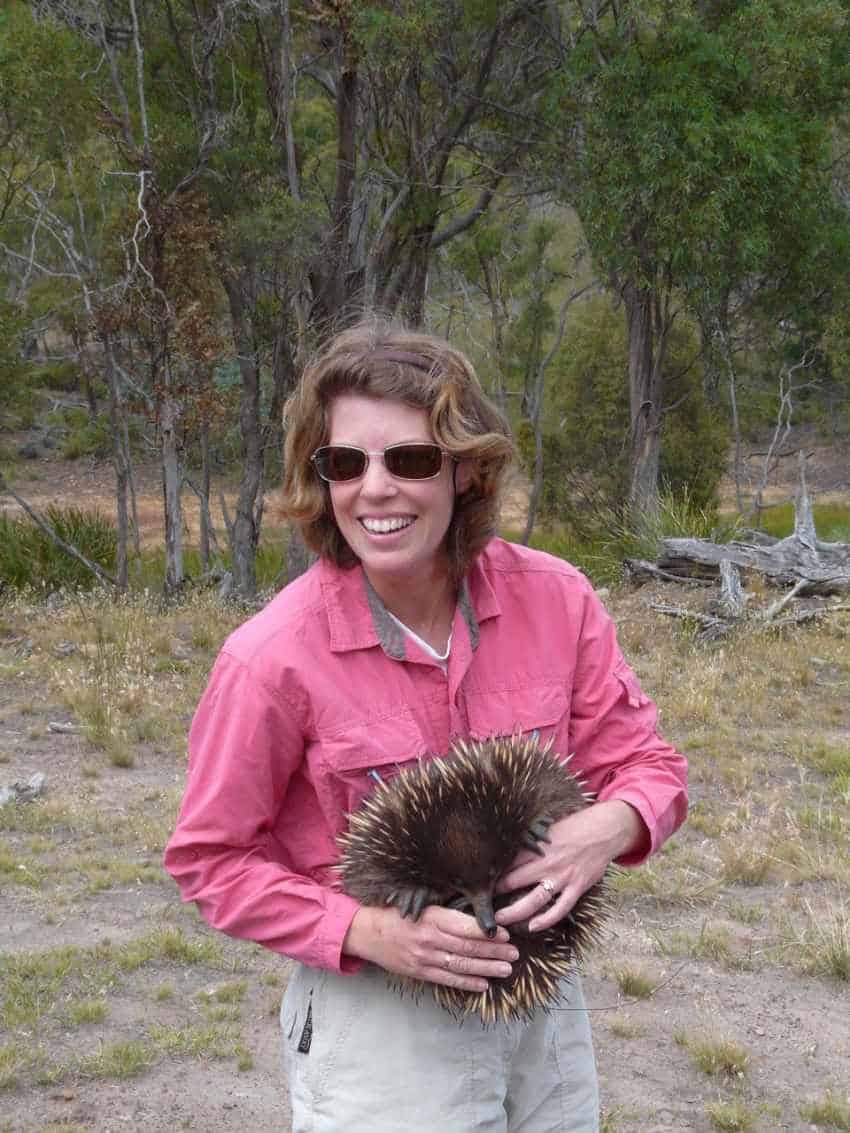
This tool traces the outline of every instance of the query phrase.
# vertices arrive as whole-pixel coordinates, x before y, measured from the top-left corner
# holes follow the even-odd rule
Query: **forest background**
[[[768,479],[800,426],[840,440],[850,431],[847,119],[850,11],[836,0],[593,3],[316,0],[119,0],[10,0],[0,10],[0,422],[7,488],[20,481],[21,455],[109,456],[114,464],[117,532],[66,512],[40,518],[92,556],[121,589],[141,574],[135,466],[156,459],[162,472],[164,551],[158,568],[167,592],[181,588],[187,574],[230,575],[236,595],[254,596],[266,489],[279,478],[283,403],[308,355],[345,322],[376,312],[446,335],[467,349],[517,434],[531,493],[516,534],[527,541],[546,524],[586,567],[601,539],[658,531],[659,518],[710,529],[730,451],[735,511],[758,524]],[[7,578],[32,579],[32,555],[6,518]],[[211,487],[223,473],[232,481],[221,547],[212,520]],[[185,547],[185,492],[199,500],[199,545]],[[748,441],[766,450],[754,483],[741,456]],[[289,576],[304,562],[295,539],[289,546]]]

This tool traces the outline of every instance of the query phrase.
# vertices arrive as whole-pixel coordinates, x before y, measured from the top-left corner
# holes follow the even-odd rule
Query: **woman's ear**
[[[463,459],[456,462],[454,480],[456,494],[460,495],[466,492],[473,483],[476,475],[476,465],[474,461],[470,459]]]

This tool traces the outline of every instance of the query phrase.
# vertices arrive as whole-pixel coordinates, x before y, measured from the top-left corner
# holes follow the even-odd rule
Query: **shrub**
[[[557,519],[578,528],[593,525],[599,511],[619,510],[628,492],[630,461],[630,423],[627,391],[628,347],[624,315],[604,299],[596,298],[585,303],[570,323],[565,342],[551,367],[550,410],[544,433],[544,486],[541,519]],[[699,352],[695,331],[685,323],[675,323],[667,349],[665,402],[678,407],[665,415],[661,440],[660,475],[674,498],[686,490],[690,501],[696,508],[711,509],[725,465],[728,434],[724,414],[709,403],[703,391],[700,368],[692,362]],[[533,468],[534,440],[527,421],[517,429],[518,448],[526,471]]]
[[[80,407],[67,407],[50,414],[50,423],[60,427],[62,433],[61,452],[66,459],[75,459],[88,455],[103,458],[109,456],[112,450],[112,436],[108,421],[104,415],[92,420],[87,410]]]
[[[77,363],[71,360],[63,360],[40,366],[35,372],[35,379],[39,385],[45,386],[53,390],[72,393],[77,391],[80,385],[80,371]]]
[[[50,590],[66,588],[89,589],[96,583],[94,574],[54,543],[40,527],[28,518],[13,518],[0,514],[0,583],[19,589],[26,587],[43,587]],[[107,571],[114,570],[117,544],[117,533],[111,520],[100,513],[71,506],[62,508],[52,505],[46,509],[45,519],[59,537],[76,548]]]

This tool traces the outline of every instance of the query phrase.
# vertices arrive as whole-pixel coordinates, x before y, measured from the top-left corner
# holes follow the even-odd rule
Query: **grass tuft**
[[[707,1115],[713,1127],[723,1133],[748,1133],[755,1128],[755,1116],[751,1108],[740,1101],[710,1103],[705,1107]]]
[[[74,1026],[104,1022],[107,1015],[107,1007],[103,999],[86,999],[71,1004],[68,1009],[68,1020]]]
[[[749,1054],[742,1045],[728,1037],[708,1037],[700,1038],[679,1030],[674,1033],[675,1040],[689,1051],[694,1062],[701,1071],[707,1075],[715,1077],[725,1077],[739,1079],[743,1077],[749,1064]]]
[[[140,1040],[129,1040],[103,1044],[99,1052],[95,1055],[82,1059],[76,1068],[76,1072],[80,1077],[93,1079],[112,1078],[122,1079],[139,1075],[154,1062],[155,1053],[150,1046]]]
[[[809,1103],[803,1106],[800,1111],[805,1120],[815,1126],[828,1129],[832,1133],[850,1133],[850,1096],[843,1101],[828,1090],[820,1100]]]
[[[811,974],[832,978],[845,983],[850,983],[850,906],[844,903],[818,914],[806,901],[807,925],[791,946],[798,957],[803,970]]]
[[[614,976],[623,995],[636,999],[645,999],[651,997],[657,986],[657,981],[640,970],[629,966],[625,966],[614,970]]]

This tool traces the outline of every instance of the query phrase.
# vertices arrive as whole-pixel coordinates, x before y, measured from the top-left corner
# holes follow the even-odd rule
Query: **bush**
[[[628,347],[624,314],[604,299],[596,298],[583,305],[570,324],[565,342],[552,365],[549,415],[544,433],[544,488],[540,514],[543,520],[560,520],[583,532],[597,528],[599,511],[620,510],[628,492],[630,465],[630,419],[627,381]],[[699,351],[694,329],[681,322],[674,325],[667,349],[665,402],[679,407],[665,415],[661,440],[660,477],[674,497],[686,492],[691,506],[710,510],[725,466],[728,438],[724,414],[710,404],[703,393],[700,367],[691,364]],[[524,422],[517,431],[518,446],[526,469],[532,470],[534,446],[530,426]]]
[[[80,370],[77,364],[71,360],[65,360],[39,366],[34,374],[35,379],[38,384],[57,391],[72,393],[79,389],[81,378]]]
[[[0,514],[0,584],[17,589],[28,587],[50,589],[91,589],[97,581],[93,573],[55,544],[41,528],[28,518],[13,518]],[[46,509],[45,518],[57,535],[107,571],[115,570],[117,533],[111,520],[98,512],[72,507],[60,508],[52,505]]]
[[[93,422],[86,409],[75,407],[65,408],[50,415],[50,423],[62,427],[63,437],[61,444],[61,454],[67,459],[77,459],[84,456],[108,457],[112,450],[112,436],[108,420],[105,416],[98,416]]]
[[[23,343],[25,327],[25,320],[14,304],[0,298],[0,425],[9,428],[29,428],[35,419],[38,402],[32,387],[32,370],[23,357]]]

